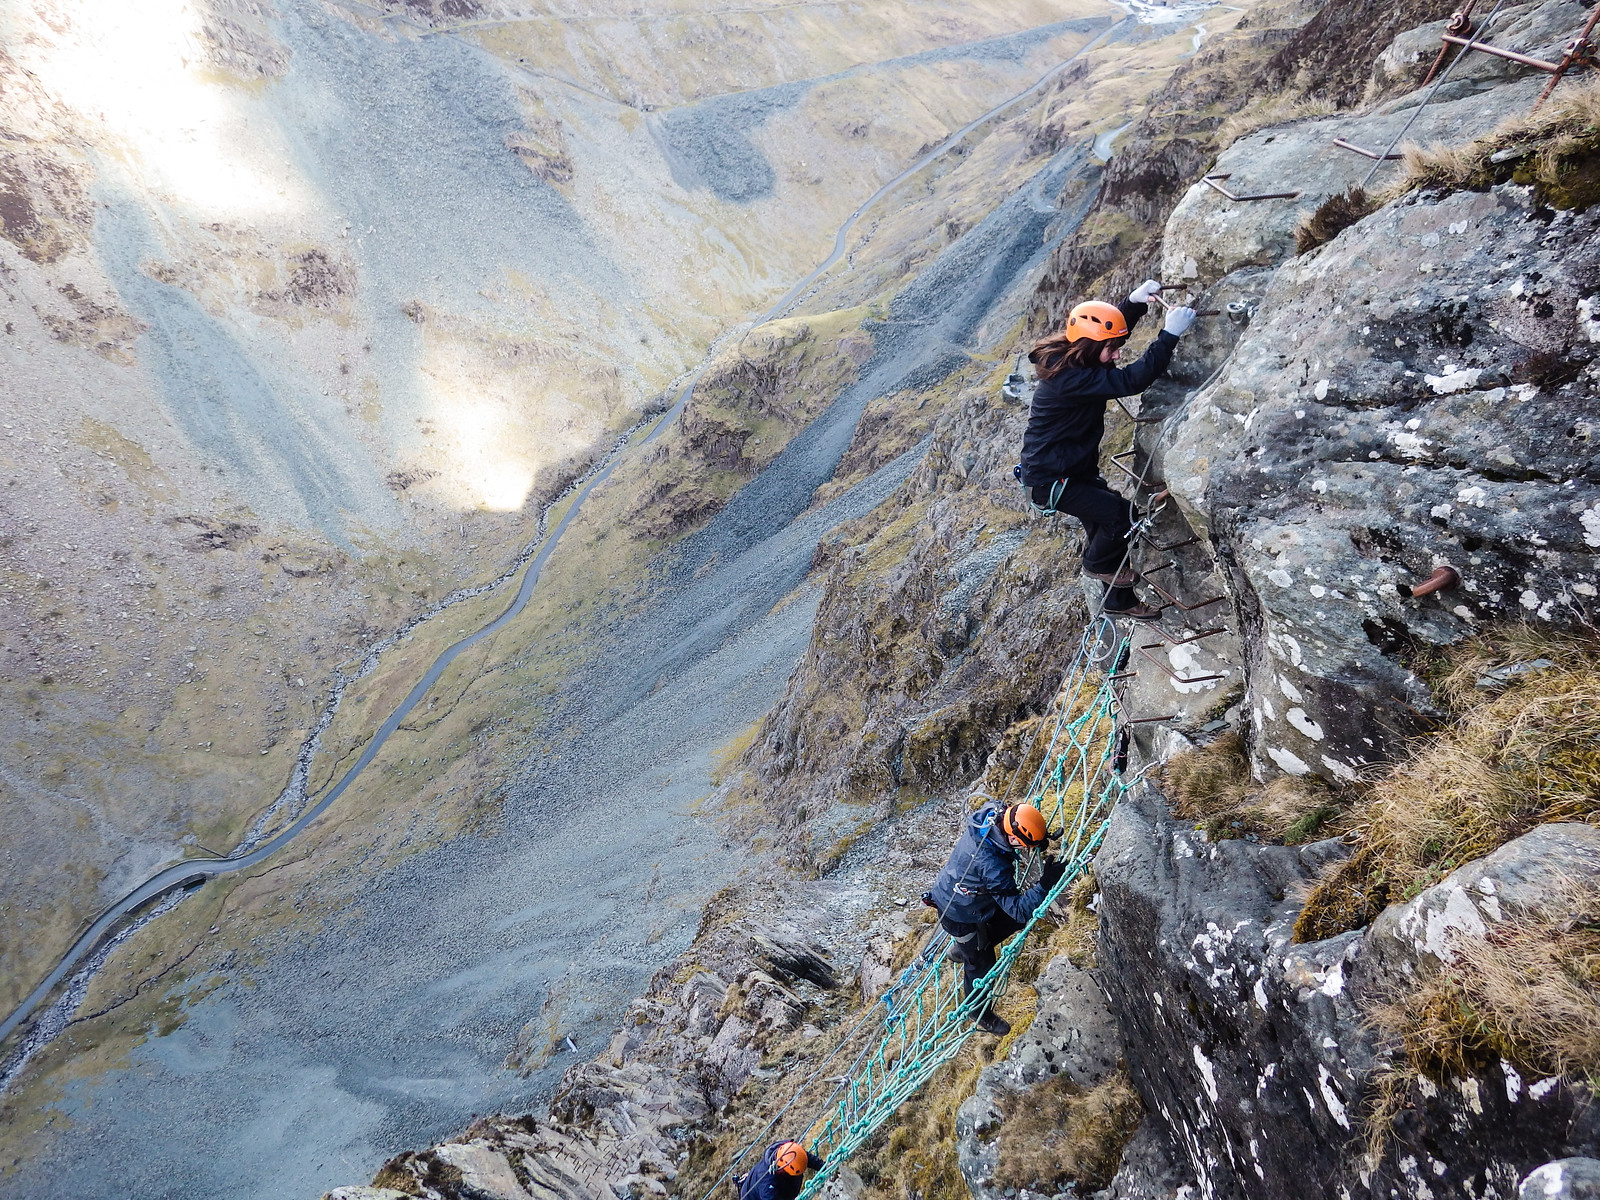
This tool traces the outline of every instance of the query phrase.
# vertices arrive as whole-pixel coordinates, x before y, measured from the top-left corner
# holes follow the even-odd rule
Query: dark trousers
[[[1133,504],[1110,487],[1104,479],[1070,480],[1061,485],[1055,499],[1054,510],[1076,517],[1084,526],[1086,538],[1083,556],[1083,570],[1099,573],[1113,573],[1122,565],[1128,549],[1127,537],[1136,516]],[[1135,596],[1131,588],[1111,588],[1105,606],[1114,610],[1128,608],[1134,604]],[[1055,485],[1041,485],[1031,489],[1033,502],[1043,508],[1050,508],[1051,495]]]
[[[977,925],[951,921],[941,921],[943,928],[955,939],[966,937],[965,941],[953,940],[948,956],[963,965],[964,991],[969,991],[974,983],[995,966],[996,950],[1005,940],[1022,929],[1023,925],[999,910],[994,916]]]

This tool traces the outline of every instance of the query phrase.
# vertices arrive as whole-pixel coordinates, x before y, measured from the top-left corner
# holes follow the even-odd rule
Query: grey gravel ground
[[[934,383],[960,362],[975,331],[1033,270],[1066,222],[1041,201],[1086,161],[1086,146],[1059,154],[1044,180],[1011,198],[950,248],[892,303],[890,318],[874,331],[878,351],[855,384],[704,529],[673,552],[652,608],[606,639],[575,686],[561,724],[579,730],[552,758],[527,763],[514,787],[502,828],[492,836],[463,838],[418,855],[372,883],[347,918],[191,1008],[178,1030],[138,1048],[126,1068],[73,1086],[61,1104],[73,1125],[0,1185],[4,1197],[304,1197],[369,1174],[391,1152],[440,1139],[477,1112],[533,1109],[546,1097],[571,1055],[523,1078],[503,1065],[521,1026],[545,1009],[585,1056],[599,1050],[619,1012],[655,968],[686,948],[704,898],[745,864],[725,857],[716,828],[691,816],[689,805],[709,790],[710,753],[775,702],[810,633],[815,596],[771,610],[804,581],[817,541],[829,528],[878,504],[911,468],[914,451],[819,512],[804,514],[816,486],[831,475],[867,402],[881,394]]]

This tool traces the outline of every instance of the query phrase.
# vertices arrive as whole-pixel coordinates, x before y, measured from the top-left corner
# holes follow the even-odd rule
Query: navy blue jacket
[[[1126,368],[1111,367],[1069,368],[1037,385],[1032,401],[1021,454],[1021,482],[1028,487],[1048,485],[1060,479],[1091,480],[1099,478],[1099,447],[1104,431],[1105,404],[1110,399],[1141,393],[1167,370],[1178,337],[1163,330],[1137,362]],[[1118,305],[1131,331],[1148,310],[1148,305],[1130,302]]]
[[[739,1191],[740,1200],[795,1200],[803,1186],[803,1177],[776,1172],[774,1165],[777,1150],[790,1139],[783,1139],[769,1146],[756,1166],[744,1178]],[[824,1160],[808,1150],[808,1169],[819,1170],[824,1164]]]
[[[943,920],[961,925],[981,925],[1001,911],[1024,925],[1044,899],[1047,891],[1042,882],[1020,894],[1015,881],[1015,867],[1018,855],[998,826],[999,807],[989,803],[967,817],[965,828],[931,890],[934,905]]]

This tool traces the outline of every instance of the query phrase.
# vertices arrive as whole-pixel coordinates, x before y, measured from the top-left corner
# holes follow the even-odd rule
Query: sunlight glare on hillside
[[[447,459],[442,489],[449,499],[463,508],[503,512],[521,509],[532,489],[537,463],[518,437],[508,437],[506,407],[465,384],[454,385],[435,370],[425,370],[422,377],[432,392],[432,419]]]
[[[255,219],[292,216],[308,207],[305,190],[258,120],[253,126],[239,101],[243,97],[204,73],[208,54],[196,5],[179,0],[78,0],[58,7],[51,22],[36,18],[28,35],[16,38],[16,53],[52,94],[76,110],[90,129],[98,125],[110,143],[104,147],[143,176],[150,188],[203,218]]]

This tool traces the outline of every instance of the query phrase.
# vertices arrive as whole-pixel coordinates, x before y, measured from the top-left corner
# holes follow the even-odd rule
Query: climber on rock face
[[[1032,804],[1015,804],[1003,808],[990,802],[968,816],[961,835],[926,899],[938,912],[941,925],[952,938],[951,958],[963,964],[964,994],[995,965],[997,947],[1024,926],[1062,876],[1065,864],[1046,858],[1041,879],[1024,893],[1018,890],[1014,869],[1021,850],[1045,847],[1050,839],[1043,815]],[[1010,1025],[992,1011],[992,1001],[974,1014],[978,1027],[1001,1037],[1010,1031]]]
[[[802,1189],[803,1179],[806,1169],[817,1170],[824,1166],[824,1160],[795,1141],[783,1140],[769,1146],[756,1166],[747,1175],[734,1179],[738,1186],[740,1200],[794,1200]]]
[[[1099,455],[1106,401],[1139,393],[1164,374],[1180,336],[1189,329],[1196,315],[1191,307],[1168,309],[1163,328],[1138,362],[1125,368],[1115,366],[1118,353],[1161,285],[1150,279],[1137,288],[1121,306],[1092,300],[1073,307],[1064,330],[1039,342],[1029,354],[1039,376],[1025,432],[1018,477],[1040,508],[1076,516],[1085,527],[1084,573],[1107,584],[1104,612],[1145,620],[1158,618],[1160,610],[1139,602],[1132,588],[1139,576],[1125,565],[1128,533],[1135,519],[1134,507],[1099,475]]]

